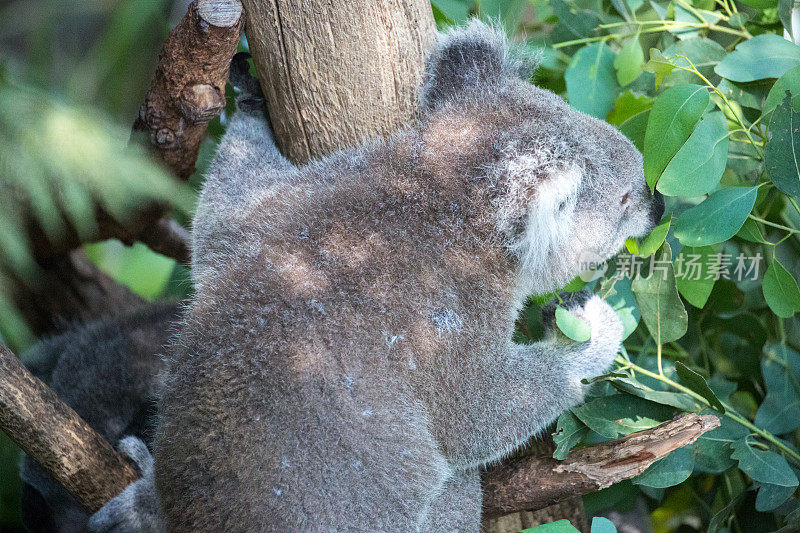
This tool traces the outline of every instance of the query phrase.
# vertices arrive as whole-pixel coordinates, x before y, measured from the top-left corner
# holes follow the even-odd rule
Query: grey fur
[[[194,224],[193,274],[197,288],[177,343],[169,359],[155,448],[155,481],[171,531],[478,531],[480,520],[479,467],[504,457],[584,398],[581,380],[606,370],[620,347],[622,327],[613,310],[598,297],[579,298],[572,310],[588,322],[592,337],[585,343],[572,343],[551,328],[542,342],[520,346],[511,342],[516,317],[530,293],[549,293],[577,275],[582,252],[606,258],[617,252],[627,236],[645,235],[664,211],[645,185],[640,153],[613,127],[573,110],[557,96],[527,83],[527,74],[498,33],[476,21],[441,38],[429,58],[421,95],[421,119],[387,139],[346,150],[299,168],[291,167],[275,150],[267,123],[250,113],[234,116],[209,172]]]
[[[23,360],[32,371],[51,386],[63,401],[72,407],[91,426],[112,443],[117,443],[122,436],[133,434],[148,441],[152,441],[152,422],[157,392],[164,363],[161,358],[178,317],[178,303],[167,302],[147,305],[115,317],[72,328],[62,334],[43,340],[23,355]],[[20,475],[25,484],[23,495],[23,518],[29,530],[37,532],[61,532],[84,531],[89,517],[84,508],[76,501],[32,459],[25,456]]]

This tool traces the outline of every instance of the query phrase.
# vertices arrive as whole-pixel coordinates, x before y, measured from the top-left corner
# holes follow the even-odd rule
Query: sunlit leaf
[[[615,54],[605,43],[596,43],[580,49],[573,58],[565,74],[567,92],[570,104],[581,111],[599,118],[604,118],[611,109],[618,91],[618,87],[614,65]]]
[[[719,243],[727,240],[734,236],[742,226],[750,213],[755,203],[757,192],[757,187],[729,187],[717,191],[708,196],[704,201],[682,213],[675,224],[675,237],[684,245],[696,247]]]
[[[739,44],[734,51],[726,56],[714,69],[717,74],[733,81],[745,82],[766,78],[778,78],[791,68],[800,65],[800,46],[780,36],[772,34],[762,34]]]
[[[794,278],[777,259],[773,259],[764,274],[762,288],[765,300],[774,313],[783,318],[791,317],[794,313],[800,310],[800,291],[797,282]]]
[[[676,283],[669,244],[664,243],[662,251],[651,257],[650,262],[652,271],[643,272],[633,281],[632,288],[642,314],[643,319],[652,337],[659,343],[666,343],[679,339],[686,333],[688,324],[687,314],[677,290]]]

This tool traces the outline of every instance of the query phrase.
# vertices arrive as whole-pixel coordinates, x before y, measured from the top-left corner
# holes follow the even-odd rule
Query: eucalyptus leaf
[[[578,317],[563,307],[557,306],[555,313],[556,323],[558,327],[566,336],[575,341],[580,342],[584,342],[590,340],[591,332],[589,326],[584,320]]]
[[[762,115],[766,118],[784,101],[787,89],[792,95],[792,107],[800,110],[800,65],[790,69],[781,76],[774,84],[770,90],[763,105]]]
[[[698,85],[681,85],[667,90],[657,98],[649,115],[644,144],[644,167],[646,180],[652,191],[663,171],[674,155],[679,151],[691,134],[709,102],[708,89]]]
[[[780,36],[772,34],[762,34],[739,44],[734,51],[726,56],[715,68],[716,74],[733,81],[745,82],[766,78],[778,78],[791,68],[800,65],[800,46]]]
[[[658,250],[664,242],[670,227],[671,221],[671,217],[665,217],[647,236],[642,239],[638,246],[638,253],[641,257],[646,258],[650,256]]]
[[[614,524],[608,518],[602,517],[593,517],[591,525],[591,533],[617,533],[617,530]]]
[[[704,307],[713,289],[716,280],[712,273],[712,266],[717,263],[712,257],[718,252],[714,246],[693,247],[685,246],[676,259],[676,281],[679,292],[690,304],[698,308]]]
[[[614,66],[615,54],[605,43],[597,43],[582,48],[575,54],[565,74],[568,98],[571,105],[583,112],[602,119],[608,114],[612,107],[619,88],[617,82]]]
[[[776,107],[772,115],[769,128],[772,137],[767,144],[764,154],[765,167],[772,181],[778,189],[789,195],[800,196],[800,114],[793,109],[791,103],[791,95],[787,93],[782,103]]]
[[[584,424],[597,433],[605,437],[612,438],[651,428],[671,418],[674,411],[671,407],[653,402],[634,396],[619,394],[602,397],[590,401],[583,405],[573,408],[573,412]]]
[[[586,426],[570,411],[566,411],[559,416],[556,429],[552,436],[553,440],[557,447],[552,456],[558,460],[562,460],[566,458],[567,454],[574,446],[580,442],[590,433],[590,429]]]
[[[696,247],[719,243],[727,240],[734,236],[742,226],[750,213],[755,203],[757,192],[757,187],[728,187],[714,192],[698,205],[687,210],[680,215],[675,225],[675,236],[683,245]]]
[[[662,252],[650,258],[650,270],[647,277],[641,274],[633,280],[632,287],[644,321],[651,335],[657,342],[662,344],[679,339],[686,333],[688,323],[687,314],[677,290],[669,243],[663,243]]]
[[[774,313],[780,317],[785,318],[791,317],[794,313],[800,310],[800,291],[797,282],[794,278],[777,259],[773,259],[763,276],[762,288],[765,300]]]
[[[798,479],[788,464],[785,458],[775,452],[758,450],[751,445],[748,439],[744,438],[731,444],[734,450],[731,457],[738,461],[739,468],[755,481],[787,487],[798,487]]]
[[[772,511],[786,501],[796,491],[796,486],[792,486],[788,487],[766,483],[763,483],[759,488],[755,504],[756,510],[762,512]]]
[[[621,391],[658,403],[675,407],[685,411],[696,411],[700,407],[690,395],[684,393],[676,392],[652,390],[645,388],[640,384],[629,379],[617,379],[610,382],[612,386]]]
[[[709,387],[705,379],[699,374],[688,367],[680,361],[676,361],[675,365],[677,373],[682,383],[690,389],[701,396],[708,401],[711,406],[724,415],[725,409],[720,401]]]
[[[627,41],[621,48],[614,61],[614,66],[617,72],[617,78],[619,85],[624,86],[632,82],[642,73],[645,61],[643,50],[636,35]]]
[[[700,196],[707,193],[718,185],[726,166],[728,155],[728,129],[727,120],[722,112],[717,111],[704,116],[685,143],[667,165],[655,187],[663,194],[670,196]]]
[[[655,488],[665,488],[673,486],[683,482],[690,476],[694,468],[695,459],[694,450],[694,446],[690,444],[673,451],[668,455],[652,464],[641,474],[633,478],[633,484],[642,485]]]

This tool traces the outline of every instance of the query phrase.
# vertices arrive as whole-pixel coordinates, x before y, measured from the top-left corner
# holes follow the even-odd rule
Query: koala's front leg
[[[457,426],[444,429],[462,435],[459,441],[450,440],[445,446],[448,456],[457,464],[468,466],[483,464],[503,457],[551,424],[561,413],[581,402],[587,387],[581,383],[581,379],[596,376],[609,368],[620,348],[623,331],[621,322],[611,307],[597,296],[589,296],[565,305],[569,310],[587,322],[591,331],[591,339],[585,342],[574,342],[558,332],[552,323],[544,340],[528,345],[507,344],[500,354],[490,358],[475,377],[480,390],[472,392],[478,399],[475,403],[465,406],[466,416],[459,412]]]

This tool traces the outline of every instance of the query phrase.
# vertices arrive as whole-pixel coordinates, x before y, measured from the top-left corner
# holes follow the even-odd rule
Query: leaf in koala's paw
[[[580,531],[576,528],[566,519],[562,519],[555,522],[545,524],[522,530],[518,533],[580,533]]]
[[[571,411],[566,411],[559,416],[556,429],[552,436],[553,440],[557,447],[554,452],[553,457],[558,460],[562,460],[566,458],[567,454],[573,447],[584,439],[590,432],[589,428],[582,423]]]
[[[707,193],[718,185],[725,169],[728,157],[728,129],[727,120],[722,112],[717,111],[706,115],[697,126],[688,139],[666,166],[656,186],[658,191],[667,196],[700,196]]]
[[[723,414],[725,413],[725,408],[708,385],[706,381],[702,376],[679,361],[675,361],[676,370],[681,382],[694,392],[702,396],[716,410]]]
[[[652,337],[661,344],[679,339],[686,333],[688,326],[688,320],[687,313],[678,293],[669,244],[665,242],[662,247],[661,252],[653,255],[640,271],[638,276],[632,281],[632,289],[636,297],[642,316]]]
[[[566,336],[575,341],[580,342],[584,342],[589,340],[591,336],[591,331],[588,324],[583,320],[559,305],[555,310],[556,323],[558,327]]]
[[[771,138],[767,144],[764,153],[765,167],[771,180],[777,188],[786,194],[794,196],[800,196],[800,146],[800,114],[793,109],[791,102],[791,96],[788,92],[780,105],[776,107],[772,116],[769,127]]]
[[[792,275],[777,259],[773,259],[766,271],[763,278],[762,288],[765,300],[774,313],[780,317],[784,318],[788,318],[794,315],[794,313],[800,310],[800,290],[796,281]]]
[[[602,517],[594,517],[592,520],[590,533],[617,533],[617,529],[615,525],[608,518]]]
[[[656,488],[665,488],[673,486],[683,482],[690,476],[694,468],[695,457],[693,444],[689,444],[670,453],[665,457],[657,461],[651,465],[641,474],[633,479],[633,483],[636,484]]]
[[[734,236],[741,228],[755,204],[757,193],[757,187],[727,187],[710,194],[703,202],[687,210],[680,215],[675,225],[675,236],[683,245],[696,247],[719,243],[727,240]]]
[[[614,65],[615,54],[605,43],[596,43],[580,49],[573,58],[565,74],[565,79],[569,103],[577,109],[600,119],[604,119],[611,109],[616,98],[618,87]]]
[[[669,89],[659,96],[650,112],[645,136],[643,153],[645,177],[649,186],[653,190],[664,169],[690,136],[709,103],[708,88],[697,85],[681,85]]]

